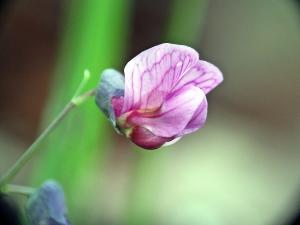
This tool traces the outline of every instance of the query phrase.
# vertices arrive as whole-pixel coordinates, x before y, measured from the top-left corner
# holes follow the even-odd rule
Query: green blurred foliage
[[[63,37],[60,55],[58,61],[55,79],[53,84],[50,98],[45,115],[45,126],[56,115],[71,98],[82,78],[84,69],[88,68],[91,72],[92,76],[86,89],[93,88],[98,84],[100,71],[109,67],[119,67],[124,55],[127,38],[130,2],[123,0],[94,0],[86,1],[74,0],[67,8],[66,21],[63,31]],[[87,216],[81,217],[80,213],[89,212],[91,193],[101,191],[104,178],[103,169],[99,169],[99,165],[104,164],[107,152],[107,143],[110,139],[106,120],[96,107],[93,99],[71,112],[63,122],[42,147],[44,153],[39,159],[33,177],[33,184],[39,184],[49,178],[56,178],[63,186],[68,200],[71,216],[76,222],[84,221],[89,225],[92,219]],[[95,178],[91,174],[97,174],[97,183],[92,182]]]
[[[205,19],[209,3],[209,0],[188,0],[183,3],[181,0],[172,0],[171,12],[167,20],[167,25],[165,31],[165,37],[161,38],[167,42],[178,43],[193,46],[194,48],[199,46],[201,38],[201,33],[205,24]]]

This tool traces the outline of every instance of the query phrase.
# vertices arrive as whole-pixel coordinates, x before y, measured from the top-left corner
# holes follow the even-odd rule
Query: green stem
[[[81,104],[90,97],[95,95],[96,91],[97,90],[93,89],[91,90],[86,92],[78,96],[74,96],[71,100],[64,108],[59,114],[50,124],[41,134],[29,147],[21,156],[15,163],[0,179],[0,190],[3,189],[6,184],[12,180],[15,176],[32,157],[37,153],[40,148],[36,147],[47,137],[68,114],[72,109]],[[85,79],[84,77],[83,82],[86,82],[86,77]],[[81,83],[79,87],[82,88],[82,83]]]
[[[1,177],[0,182],[0,189],[8,182],[12,180],[14,177],[20,170],[32,157],[37,151],[38,149],[37,147],[41,142],[43,140],[50,134],[63,118],[67,115],[69,111],[75,107],[75,105],[73,102],[69,102],[62,111],[51,123],[41,134],[29,147],[23,154],[7,172]]]
[[[4,192],[9,193],[16,194],[20,194],[25,196],[29,196],[34,193],[34,192],[36,189],[31,187],[23,186],[19,185],[7,184],[5,188]]]

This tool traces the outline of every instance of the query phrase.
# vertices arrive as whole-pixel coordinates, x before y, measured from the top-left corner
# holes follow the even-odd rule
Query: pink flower
[[[185,135],[194,132],[203,126],[206,120],[207,112],[207,101],[205,95],[217,86],[223,79],[222,74],[218,68],[211,64],[205,61],[199,60],[199,54],[193,49],[183,45],[178,45],[165,43],[151,48],[142,52],[127,63],[124,70],[125,76],[125,88],[116,94],[115,82],[109,81],[113,78],[121,83],[123,78],[113,70],[106,70],[103,74],[97,96],[98,100],[96,101],[102,110],[101,103],[105,99],[106,103],[107,115],[118,129],[124,135],[137,145],[146,149],[156,149],[166,144],[174,142]],[[103,89],[111,91],[106,91],[107,95],[103,94]],[[111,84],[105,86],[105,82]],[[109,89],[108,86],[113,87]],[[116,88],[119,90],[123,88]]]

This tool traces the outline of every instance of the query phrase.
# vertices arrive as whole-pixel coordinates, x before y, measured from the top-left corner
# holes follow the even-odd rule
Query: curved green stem
[[[15,176],[32,157],[37,153],[40,148],[36,147],[47,137],[68,114],[72,109],[81,104],[90,97],[95,95],[97,89],[93,89],[84,93],[78,96],[78,92],[82,90],[84,83],[85,85],[88,79],[86,75],[86,71],[84,77],[77,90],[75,95],[59,114],[50,124],[40,135],[29,147],[23,154],[7,172],[0,178],[0,191],[2,190],[1,189],[5,189],[5,185],[12,180]]]

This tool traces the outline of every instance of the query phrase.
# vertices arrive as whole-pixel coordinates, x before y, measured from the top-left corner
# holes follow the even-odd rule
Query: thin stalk
[[[60,113],[50,124],[41,134],[29,147],[23,154],[7,172],[1,177],[0,182],[0,189],[7,183],[11,181],[20,170],[32,157],[36,153],[39,148],[36,147],[55,129],[55,128],[60,122],[68,113],[72,109],[76,106],[73,102],[69,102],[65,107]]]
[[[77,96],[75,94],[74,96],[71,100],[63,109],[58,115],[40,135],[29,147],[21,156],[15,163],[0,179],[0,190],[4,188],[5,185],[13,179],[16,175],[33,156],[38,152],[40,148],[37,148],[42,141],[53,132],[53,131],[59,124],[69,113],[72,109],[81,104],[90,97],[95,95],[96,91],[97,90],[93,89],[82,94]],[[83,86],[82,84],[86,84],[88,78],[85,75],[82,81],[79,86],[81,90]],[[76,94],[79,93],[77,89]]]

